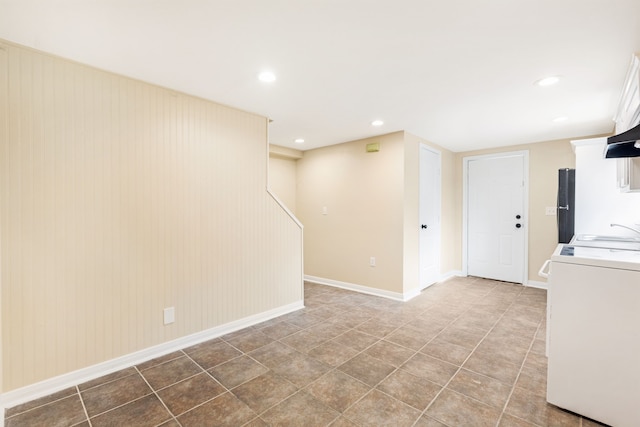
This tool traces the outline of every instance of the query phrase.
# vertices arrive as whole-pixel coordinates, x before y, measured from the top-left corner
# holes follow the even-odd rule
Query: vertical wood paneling
[[[2,348],[2,391],[7,391],[297,301],[302,299],[301,229],[266,192],[267,119],[8,44],[8,109],[0,109],[2,143],[0,147],[0,225]],[[162,309],[171,306],[176,308],[176,323],[165,326],[162,322]]]
[[[8,89],[8,47],[0,42],[0,158],[6,158],[9,154],[7,149],[8,133],[8,102],[9,98]],[[5,257],[8,257],[8,253],[3,253],[5,246],[2,242],[6,240],[9,241],[9,232],[6,228],[6,219],[8,218],[7,205],[3,202],[3,198],[8,189],[8,168],[2,168],[0,171],[0,261]],[[5,277],[1,261],[0,264],[0,393],[4,392],[4,370],[2,369],[4,357],[4,352],[3,337],[8,336],[7,332],[5,332],[5,324],[3,314],[3,292],[1,292]]]

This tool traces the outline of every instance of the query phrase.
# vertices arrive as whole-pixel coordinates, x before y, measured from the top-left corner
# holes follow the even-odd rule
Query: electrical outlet
[[[545,211],[545,215],[550,216],[552,216],[556,215],[556,211],[557,211],[556,207],[546,207]]]
[[[168,307],[163,310],[164,320],[164,325],[170,324],[175,322],[175,308],[173,307]]]
[[[371,267],[375,267],[376,265],[376,258],[374,257],[370,257],[370,265]]]

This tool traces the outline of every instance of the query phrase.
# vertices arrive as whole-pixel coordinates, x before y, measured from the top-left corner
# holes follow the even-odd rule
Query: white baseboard
[[[441,275],[440,278],[439,282],[443,282],[453,277],[466,277],[466,276],[462,271],[458,270],[453,270],[448,272]]]
[[[525,286],[542,289],[548,290],[548,286],[547,282],[533,281],[529,280],[525,285]]]
[[[309,282],[336,287],[363,293],[382,297],[398,301],[406,302],[419,295],[422,291],[431,285],[418,289],[403,293],[394,292],[341,281],[308,275],[304,275],[304,280]],[[462,276],[462,272],[456,271],[452,271],[440,276],[439,283],[455,276]]]
[[[2,421],[0,427],[4,424],[4,409],[39,398],[94,379],[119,370],[124,369],[181,349],[239,330],[300,309],[304,308],[304,300],[296,302],[234,321],[190,335],[132,353],[72,372],[1,394],[0,399],[0,408],[2,412]]]
[[[407,301],[411,298],[405,298],[404,294],[356,284],[329,279],[313,276],[305,275],[304,280],[309,282],[331,286],[363,293],[386,298],[398,301]]]

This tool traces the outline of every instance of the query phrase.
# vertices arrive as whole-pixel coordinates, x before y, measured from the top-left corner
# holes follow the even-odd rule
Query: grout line
[[[137,367],[138,366],[134,366],[135,369],[147,385],[152,391],[152,392],[165,409],[170,416],[174,420],[180,424],[177,420],[175,416],[169,409],[165,403],[160,397],[157,392],[151,385],[146,378]],[[169,420],[165,420],[160,425],[167,421]]]
[[[81,402],[82,407],[86,417],[86,419],[90,427],[92,426],[92,422],[88,414],[88,413],[84,400],[80,391],[78,385],[75,386],[76,390],[76,391]]]
[[[133,375],[137,372],[137,368],[136,371],[129,374],[106,381],[87,388],[82,390],[81,391],[79,387],[83,384],[87,383],[81,383],[76,385],[76,386],[80,392],[86,392],[94,389],[114,382]],[[131,366],[117,371],[115,371],[105,375],[106,376],[114,374],[118,372],[123,372],[129,370],[135,366]],[[95,379],[87,382],[96,381],[103,377],[99,377]]]
[[[202,402],[196,405],[181,413],[174,416],[174,419],[181,425],[177,419],[177,417],[187,413],[208,403],[217,398],[222,396],[227,393],[233,394],[229,388],[228,388],[214,377],[210,372],[194,360],[190,355],[183,351],[186,357],[190,360],[197,366],[203,371],[188,378],[193,378],[195,376],[204,373],[222,387],[225,391]],[[223,362],[219,364],[214,366],[209,369],[212,369],[227,362]],[[234,357],[228,361],[234,360],[241,356]],[[187,379],[180,381],[181,382],[187,380]],[[171,386],[167,386],[166,388]]]
[[[377,343],[381,341],[397,345],[400,347],[408,349],[414,352],[414,354],[406,360],[403,364],[414,357],[419,354],[421,349],[422,349],[442,333],[446,328],[450,326],[456,321],[463,315],[468,312],[471,308],[472,303],[467,309],[462,312],[452,320],[439,332],[419,349],[417,350],[389,341],[384,340],[384,338],[380,338],[374,343],[369,346],[354,356],[355,357],[363,353]],[[371,388],[368,391],[343,411],[343,414],[356,405],[375,390],[382,393],[399,402],[409,407],[419,410],[419,409],[413,407],[405,402],[390,395],[381,390],[377,389],[378,386],[397,371],[401,370],[401,366],[397,366],[399,367],[394,367],[394,370],[373,386],[369,386],[369,384],[363,383]],[[414,425],[419,421],[422,416],[424,416],[426,411],[431,404],[444,389],[447,386],[445,385],[432,400],[428,406],[423,410],[414,423]],[[404,323],[385,336],[385,337],[389,335],[406,326],[410,322],[404,322]],[[362,381],[352,376],[345,372],[341,371],[343,373],[360,382]],[[448,384],[461,368],[460,366],[455,374],[451,378],[447,383]],[[388,363],[381,360],[374,357],[375,356],[369,356],[384,363]],[[496,285],[483,296],[486,296],[491,290],[495,289]],[[501,319],[498,319],[494,324],[498,322]],[[349,418],[345,417],[350,420],[356,422]],[[485,336],[490,332],[489,330]],[[414,374],[408,373],[412,376]],[[472,350],[471,354],[474,352]],[[442,361],[448,363],[450,362]],[[439,385],[441,384],[433,383]],[[467,358],[471,356],[469,355]]]
[[[153,389],[152,391],[148,393],[126,402],[122,404],[109,409],[104,411],[100,413],[95,414],[92,418],[95,418],[103,415],[125,406],[128,404],[135,402],[151,395],[152,394],[154,394]]]
[[[496,325],[500,322],[507,312],[513,305],[516,299],[521,295],[522,291],[521,289],[507,308],[493,324],[489,330],[476,345],[455,372],[422,412],[421,416],[418,420],[423,416],[427,415],[428,410],[456,376],[463,368],[463,366],[472,356],[480,345],[485,339],[494,329]],[[484,295],[478,299],[486,297],[498,286],[497,284]],[[452,323],[454,322],[471,309],[471,307],[458,316]],[[491,406],[470,397],[463,394],[463,395],[486,405]],[[502,416],[502,413],[498,419],[498,424]],[[449,391],[455,392],[453,389]],[[437,421],[441,422],[443,421],[439,420]],[[447,327],[451,325],[450,323]]]
[[[503,407],[499,418],[496,424],[496,427],[498,426],[504,415],[508,405],[515,390],[516,386],[528,357],[534,344],[536,340],[536,337],[544,321],[544,317],[543,320],[540,320],[537,327],[533,339],[532,339],[526,354],[520,366],[518,373],[509,393],[508,397]],[[537,424],[527,420],[522,420],[532,424],[537,425]],[[514,417],[520,419],[522,418],[516,417]],[[514,415],[508,414],[512,416]],[[580,423],[581,425],[581,418]]]
[[[354,377],[343,371],[338,369],[340,365],[341,367],[346,361],[336,366],[331,366],[331,369],[324,373],[320,376],[303,387],[300,388],[297,392],[283,400],[283,401],[304,390],[305,391],[313,384],[321,378],[332,372],[338,371],[341,373],[370,388],[365,394],[355,401],[341,412],[334,409],[328,406],[331,409],[339,413],[338,417],[332,421],[332,423],[341,417],[343,417],[355,423],[355,421],[345,416],[345,414],[348,410],[359,402],[373,391],[377,385],[383,381],[399,368],[394,367],[394,370],[377,384],[373,387],[359,379]],[[353,357],[349,358],[347,361],[362,354],[367,350],[376,344],[384,340],[385,337],[381,338],[356,329],[358,327],[376,317],[373,315],[362,321],[351,327],[346,331],[311,348],[307,351],[310,351],[351,331],[355,331],[377,339],[377,340],[356,353]],[[369,309],[379,311],[383,308],[373,307],[364,302],[365,303],[351,303],[357,308],[365,307]],[[302,354],[315,360],[317,360],[308,354],[300,351],[290,346],[283,342],[281,344],[285,345]],[[321,323],[327,322],[330,318],[328,318],[309,326],[302,330],[305,330]],[[350,309],[340,310],[339,314],[350,312]],[[389,335],[402,327],[405,323],[403,325],[399,326],[385,336]],[[355,293],[355,291],[344,294],[347,298]],[[302,331],[299,331],[288,336],[297,334]],[[384,363],[388,363],[376,358],[373,359],[379,360]],[[405,402],[400,402],[408,406]],[[415,352],[415,350],[411,349],[410,350]],[[405,348],[407,347],[401,346],[401,347]],[[349,347],[355,350],[355,348]],[[260,414],[264,414],[265,411]]]
[[[4,416],[4,419],[7,420],[26,413],[43,407],[52,404],[54,404],[71,397],[78,393],[78,389],[76,384],[76,386],[70,386],[76,389],[76,393],[73,393],[45,403],[27,409],[20,412],[16,412],[16,413],[10,416]],[[28,401],[21,404],[15,406],[20,406],[31,402],[33,401]],[[13,407],[9,408],[3,408],[5,413],[9,409],[13,409]],[[38,399],[49,397],[47,396],[41,396],[43,397],[33,400],[40,400]]]

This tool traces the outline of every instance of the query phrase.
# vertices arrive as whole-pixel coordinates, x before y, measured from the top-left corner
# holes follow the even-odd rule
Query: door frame
[[[529,150],[500,152],[489,154],[463,157],[463,187],[462,250],[462,272],[464,276],[468,276],[468,167],[470,161],[488,159],[517,156],[523,156],[524,165],[523,176],[524,176],[523,191],[523,211],[525,214],[523,220],[524,229],[523,274],[523,285],[528,285],[529,243],[528,244],[529,228]]]
[[[424,286],[422,274],[423,270],[422,265],[421,240],[423,235],[419,234],[419,253],[418,257],[419,271],[418,279],[419,283],[419,289],[423,290],[436,283],[440,278],[442,274],[441,268],[442,258],[442,155],[441,151],[434,148],[424,143],[420,143],[419,150],[419,181],[418,190],[419,194],[418,211],[418,225],[421,224],[421,212],[422,190],[422,159],[421,155],[423,149],[437,155],[437,172],[438,178],[435,197],[437,204],[437,219],[438,229],[436,237],[437,249],[437,281]],[[420,233],[420,228],[417,232]]]

